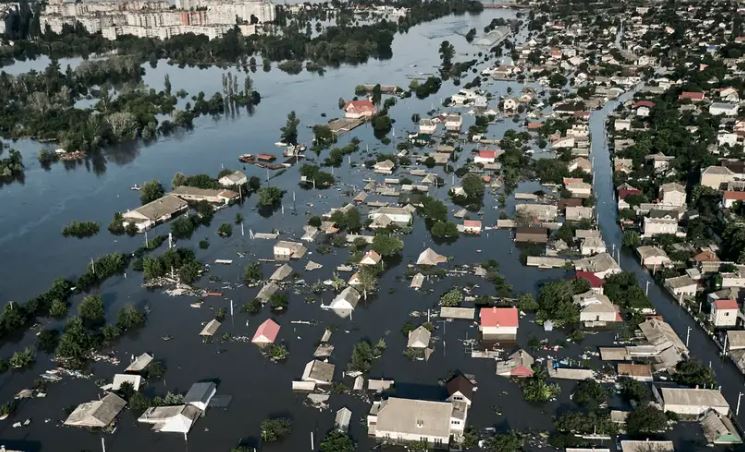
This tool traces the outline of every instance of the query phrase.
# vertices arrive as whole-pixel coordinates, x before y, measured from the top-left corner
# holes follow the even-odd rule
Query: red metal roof
[[[347,103],[345,107],[345,111],[351,110],[361,112],[375,112],[375,105],[371,101],[367,100],[355,100]]]
[[[706,95],[702,92],[692,92],[684,91],[679,95],[679,99],[688,99],[694,101],[699,101],[704,100],[705,96]]]
[[[512,369],[510,375],[514,377],[523,378],[529,378],[533,376],[534,372],[530,368],[520,365]]]
[[[618,192],[618,198],[620,199],[624,199],[629,196],[640,194],[641,194],[641,190],[635,189],[625,188],[623,189],[619,189]]]
[[[479,157],[482,158],[489,159],[493,159],[497,157],[497,151],[495,150],[480,150],[478,153]]]
[[[647,100],[640,100],[636,102],[635,103],[633,108],[637,108],[642,107],[652,108],[656,105],[654,102]]]
[[[720,299],[722,300],[717,300],[713,303],[716,310],[735,310],[740,309],[736,300],[728,299]]]
[[[586,271],[576,271],[575,275],[575,279],[582,279],[588,281],[588,282],[592,288],[602,288],[604,284],[604,280],[595,275],[594,273]]]
[[[494,327],[517,327],[519,322],[518,315],[518,311],[516,307],[502,308],[492,307],[490,308],[482,308],[480,311],[481,326]]]
[[[477,220],[464,220],[463,222],[464,226],[468,227],[472,227],[481,228],[482,224],[481,221]]]
[[[271,319],[266,319],[257,329],[251,341],[254,342],[258,339],[263,342],[266,341],[273,343],[275,341],[277,336],[280,329],[279,325]]]
[[[745,191],[726,191],[722,194],[724,199],[732,200],[736,200],[740,201],[745,200]]]

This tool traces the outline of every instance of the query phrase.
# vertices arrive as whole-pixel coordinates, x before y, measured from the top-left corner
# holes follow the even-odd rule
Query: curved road
[[[684,308],[675,301],[664,288],[657,284],[632,253],[622,249],[619,263],[623,270],[634,274],[642,289],[649,282],[649,298],[659,314],[668,322],[684,342],[690,328],[689,349],[691,357],[710,364],[715,373],[723,393],[734,413],[740,392],[745,393],[745,378],[730,359],[721,357],[720,349]],[[626,93],[618,99],[607,103],[603,108],[592,113],[590,119],[590,128],[594,177],[593,188],[597,201],[597,218],[604,239],[609,249],[620,249],[622,242],[622,233],[617,221],[617,210],[614,194],[613,175],[608,144],[608,137],[605,125],[608,117],[618,105],[631,97],[633,90]],[[736,419],[739,425],[745,424],[745,409],[741,409],[740,415]]]

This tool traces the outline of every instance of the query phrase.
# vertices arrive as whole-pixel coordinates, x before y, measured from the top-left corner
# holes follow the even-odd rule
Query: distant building
[[[42,34],[49,28],[52,32],[61,33],[65,26],[75,27],[80,26],[91,34],[100,33],[104,38],[113,40],[122,35],[131,35],[143,38],[167,39],[177,35],[191,33],[214,39],[237,27],[242,34],[247,35],[256,33],[263,23],[272,22],[276,15],[274,6],[271,2],[262,0],[179,0],[174,3],[162,0],[98,0],[82,2],[69,2],[61,0],[51,0],[45,6],[40,15],[40,23]]]

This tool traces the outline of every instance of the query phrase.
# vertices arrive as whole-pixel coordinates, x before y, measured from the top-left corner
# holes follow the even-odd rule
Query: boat
[[[130,190],[134,190],[137,191],[141,190],[141,186],[137,184],[135,184],[130,187]]]
[[[243,154],[239,156],[239,161],[240,161],[244,163],[251,163],[255,162],[256,157],[252,154]]]

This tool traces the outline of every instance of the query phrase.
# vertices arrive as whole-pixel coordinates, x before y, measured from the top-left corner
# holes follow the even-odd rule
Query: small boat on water
[[[134,190],[137,191],[141,190],[141,186],[137,184],[135,184],[130,187],[130,190]]]

